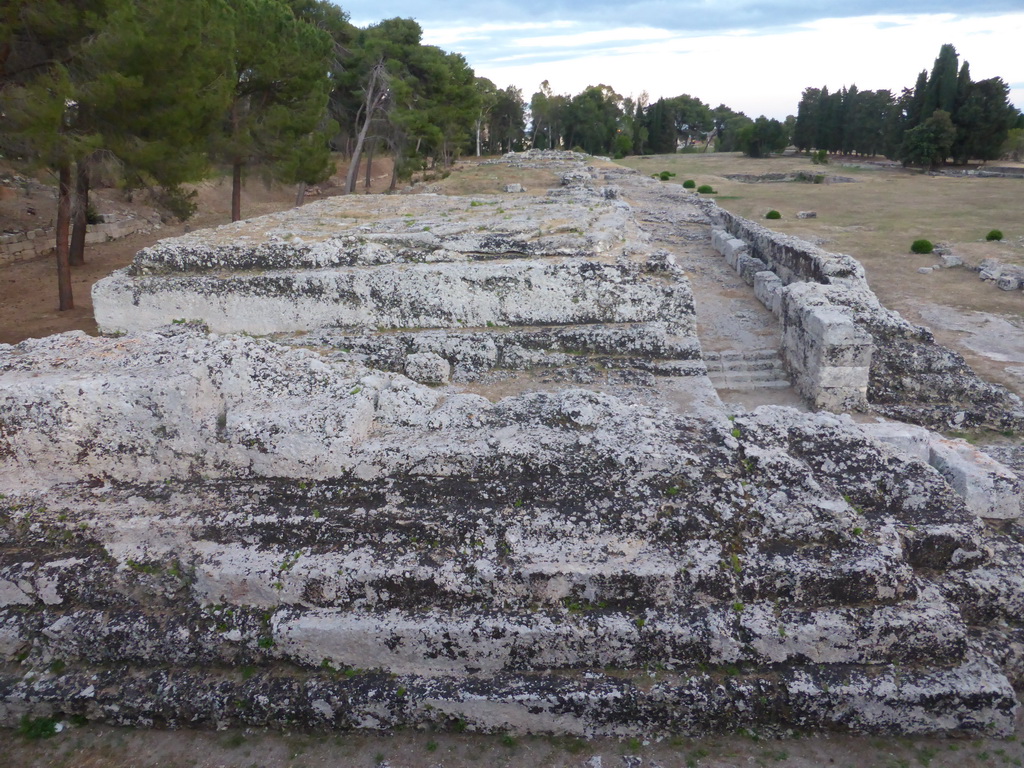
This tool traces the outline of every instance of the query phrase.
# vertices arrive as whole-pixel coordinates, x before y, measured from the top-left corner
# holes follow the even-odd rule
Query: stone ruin
[[[572,153],[527,153],[499,161],[553,170],[563,185],[543,195],[347,197],[158,243],[93,290],[101,338],[73,332],[0,349],[0,725],[15,726],[22,717],[66,717],[160,727],[258,725],[320,729],[419,727],[621,736],[707,733],[740,729],[1009,735],[1024,679],[1024,541],[1018,475],[966,444],[928,430],[946,420],[989,425],[999,403],[1016,426],[1020,401],[978,380],[928,337],[876,303],[856,261],[779,241],[691,195]],[[695,298],[680,258],[639,223],[660,220],[696,248],[722,248],[780,318],[779,348],[797,389],[818,411],[770,405],[737,411],[715,392],[695,318]],[[925,426],[870,419],[874,414],[901,417]],[[667,215],[656,201],[678,195]]]

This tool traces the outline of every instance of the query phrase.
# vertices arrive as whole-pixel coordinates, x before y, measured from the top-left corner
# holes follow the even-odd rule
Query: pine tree
[[[941,46],[939,55],[936,59],[926,85],[922,105],[922,115],[931,116],[935,110],[941,110],[951,114],[955,114],[959,78],[958,71],[959,67],[957,49],[951,44],[945,44]]]
[[[310,163],[308,154],[312,147],[326,146],[329,131],[323,125],[331,84],[328,75],[332,63],[333,41],[327,33],[296,18],[290,8],[277,0],[229,0],[235,15],[231,102],[227,111],[226,123],[217,143],[220,154],[232,168],[232,221],[241,219],[240,195],[243,176],[248,166],[255,163],[271,178],[290,183],[319,180],[330,172],[327,152],[319,151],[315,158],[324,162]]]

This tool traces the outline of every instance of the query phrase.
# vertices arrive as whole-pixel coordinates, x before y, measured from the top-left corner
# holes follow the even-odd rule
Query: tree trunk
[[[394,192],[397,188],[397,186],[399,167],[397,163],[394,166],[392,175],[389,187],[389,191]]]
[[[90,178],[88,160],[84,159],[77,163],[75,185],[75,195],[72,208],[72,227],[69,256],[69,263],[73,266],[81,266],[85,264],[84,255],[85,238],[88,224],[88,204],[90,185]]]
[[[361,154],[374,114],[383,102],[387,91],[386,82],[386,71],[383,61],[379,61],[372,71],[366,89],[366,95],[363,110],[364,121],[359,133],[353,150],[344,188],[344,194],[350,194],[354,192]]]
[[[298,184],[297,189],[296,198],[294,207],[299,207],[303,206],[307,184],[304,180]]]
[[[64,162],[59,168],[59,185],[56,227],[56,249],[59,301],[59,311],[65,311],[74,309],[69,258],[69,228],[71,209],[71,172],[70,163]]]
[[[374,153],[377,142],[376,140],[372,140],[367,151],[367,161],[365,178],[364,183],[364,188],[370,191],[372,178],[372,165]]]
[[[481,156],[481,125],[482,121],[478,119],[476,122],[476,156],[479,157]]]
[[[233,222],[241,220],[241,190],[243,161],[236,159],[233,164],[231,216]]]

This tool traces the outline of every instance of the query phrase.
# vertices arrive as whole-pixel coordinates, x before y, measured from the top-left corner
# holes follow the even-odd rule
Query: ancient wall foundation
[[[712,244],[755,290],[757,297],[783,322],[785,359],[801,392],[818,408],[870,409],[888,416],[942,430],[983,427],[1024,431],[1024,406],[1016,395],[978,378],[958,353],[936,344],[930,332],[908,322],[897,313],[882,306],[868,285],[861,265],[849,255],[829,253],[795,237],[779,234],[718,207],[711,201],[699,201],[716,223]]]
[[[55,230],[51,227],[43,227],[25,232],[0,235],[0,266],[51,254],[55,248]],[[86,244],[100,243],[123,238],[140,231],[149,231],[155,226],[159,226],[159,220],[140,219],[132,218],[112,219],[88,226],[85,240]]]

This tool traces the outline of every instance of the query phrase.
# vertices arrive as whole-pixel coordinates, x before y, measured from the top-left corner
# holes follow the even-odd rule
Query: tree
[[[218,0],[145,0],[135,3],[124,0],[92,0],[27,2],[21,0],[7,6],[3,21],[3,71],[0,77],[0,139],[6,154],[55,170],[58,177],[56,244],[60,309],[72,309],[69,234],[72,170],[77,166],[83,214],[88,190],[87,163],[99,151],[118,160],[129,183],[141,179],[171,186],[197,173],[204,164],[198,146],[204,143],[214,116],[222,110],[224,62],[218,40],[231,35],[225,29],[228,9]],[[84,216],[79,223],[79,234],[84,235]]]
[[[942,110],[952,115],[956,112],[958,87],[960,83],[958,57],[955,47],[951,44],[945,44],[940,47],[940,52],[934,63],[931,73],[927,80],[921,104],[921,116],[933,115],[936,110]]]
[[[219,142],[219,152],[232,168],[232,221],[241,219],[240,198],[243,175],[249,164],[258,163],[269,177],[291,183],[317,180],[329,174],[330,168],[326,162],[316,165],[295,158],[320,142],[326,145],[327,137],[322,125],[331,85],[328,75],[332,61],[333,41],[327,33],[296,18],[288,6],[276,0],[230,0],[235,16],[231,103],[228,108],[225,128]],[[296,178],[293,174],[300,169],[304,178]],[[327,160],[326,152],[318,157]]]
[[[230,10],[221,0],[147,0],[122,4],[111,11],[102,30],[93,39],[82,67],[86,73],[77,96],[77,119],[97,136],[98,150],[78,160],[71,248],[71,264],[82,264],[91,164],[98,155],[117,160],[127,187],[158,186],[175,191],[182,183],[200,178],[208,168],[209,137],[217,132],[229,95],[225,73],[230,70],[232,30]]]
[[[475,83],[477,98],[477,113],[474,120],[475,153],[477,157],[481,156],[483,134],[491,112],[497,103],[497,88],[491,80],[481,77],[475,77]]]
[[[810,87],[804,89],[801,99],[798,105],[796,120],[792,140],[795,147],[800,151],[807,151],[815,146],[818,123],[818,114],[821,89]]]
[[[497,91],[495,104],[490,113],[488,124],[488,133],[490,140],[490,148],[492,152],[506,153],[512,151],[521,145],[525,129],[525,106],[521,90],[510,85],[504,89]]]
[[[932,116],[918,126],[907,131],[904,136],[900,151],[899,159],[906,165],[919,165],[928,170],[944,162],[949,155],[956,137],[956,129],[948,113],[942,110],[935,110]]]
[[[777,120],[768,118],[762,115],[752,122],[748,121],[739,126],[737,133],[737,146],[745,154],[754,158],[761,158],[768,157],[771,153],[783,151],[788,144],[788,135],[784,125]]]
[[[623,98],[609,86],[601,84],[596,86],[589,86],[570,100],[565,109],[565,137],[567,146],[578,147],[591,154],[611,154],[621,126]]]
[[[966,97],[954,117],[957,133],[952,152],[956,163],[963,163],[972,158],[985,161],[999,158],[1011,126],[1016,121],[1017,111],[1009,101],[1009,86],[997,77],[969,84]]]

